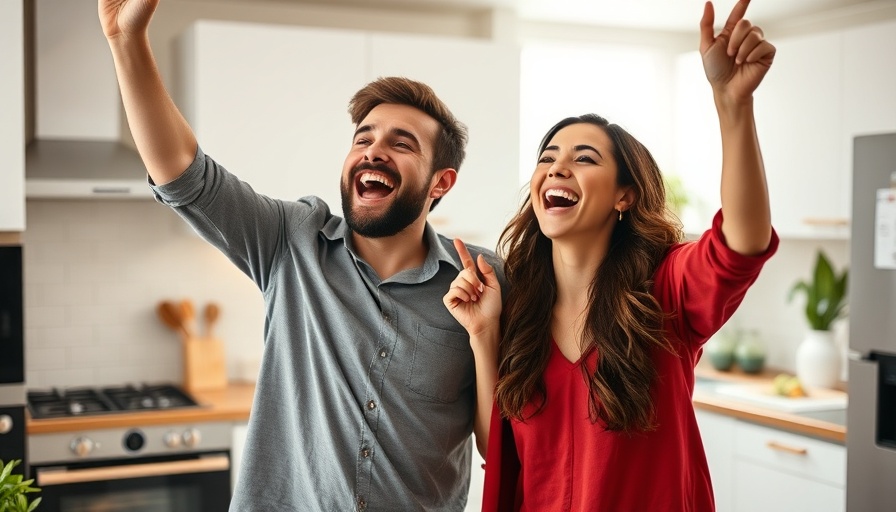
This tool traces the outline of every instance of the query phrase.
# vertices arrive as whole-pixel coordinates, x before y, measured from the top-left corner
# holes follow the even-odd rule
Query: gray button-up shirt
[[[259,286],[264,298],[266,313],[263,362],[258,381],[241,471],[231,504],[231,511],[463,511],[469,486],[475,393],[473,356],[466,333],[445,308],[441,300],[462,266],[449,238],[436,234],[428,224],[424,236],[430,249],[422,267],[410,269],[383,280],[353,251],[348,225],[315,196],[289,202],[261,196],[200,151],[187,171],[172,183],[153,187],[158,200],[173,207],[198,233],[224,253]],[[498,272],[502,269],[492,252],[470,246],[472,255],[484,252]]]

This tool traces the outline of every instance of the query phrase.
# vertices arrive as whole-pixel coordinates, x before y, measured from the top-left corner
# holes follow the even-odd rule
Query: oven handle
[[[230,470],[230,461],[228,455],[217,455],[189,460],[127,465],[72,470],[57,468],[37,469],[36,474],[36,485],[40,487],[99,481],[116,480],[180,474],[212,472]]]

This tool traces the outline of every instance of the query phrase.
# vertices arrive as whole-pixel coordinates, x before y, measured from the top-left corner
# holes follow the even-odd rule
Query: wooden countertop
[[[232,382],[227,388],[217,391],[198,391],[190,393],[203,407],[194,408],[101,415],[44,419],[33,419],[28,415],[26,419],[26,430],[29,435],[80,431],[84,430],[172,424],[187,423],[187,424],[220,421],[244,422],[249,418],[255,387],[253,383]]]
[[[159,425],[177,423],[198,423],[216,421],[245,422],[249,417],[255,388],[253,383],[234,382],[222,390],[191,393],[203,407],[197,408],[92,416],[72,418],[35,419],[27,417],[27,434],[57,433],[94,429],[130,427],[137,425]],[[845,443],[846,427],[842,425],[754,405],[701,390],[699,384],[695,390],[693,402],[696,408],[727,415],[764,425],[840,443]],[[729,372],[718,372],[709,367],[698,366],[697,375],[708,379],[758,383],[770,381],[778,372],[769,370],[757,375],[750,375],[736,370]]]
[[[693,400],[695,408],[731,416],[771,427],[789,431],[843,444],[846,438],[846,426],[840,424],[808,417],[795,413],[780,411],[703,391],[699,383],[695,388]],[[735,369],[727,372],[719,372],[708,366],[697,365],[696,376],[723,381],[755,383],[768,383],[781,372],[769,369],[755,375],[747,374]],[[845,383],[841,383],[838,387],[841,391],[846,391]]]

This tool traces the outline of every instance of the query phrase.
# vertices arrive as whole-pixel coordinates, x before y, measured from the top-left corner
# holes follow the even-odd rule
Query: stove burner
[[[48,391],[35,390],[27,392],[27,401],[32,417],[38,419],[47,418],[81,416],[99,414],[195,407],[199,404],[178,387],[170,384],[143,384],[139,386],[130,385],[100,388],[76,388],[62,389],[54,388]]]
[[[116,406],[123,410],[149,410],[177,408],[196,405],[195,401],[178,388],[171,385],[145,385],[139,387],[130,386],[105,388],[101,391],[111,399]]]

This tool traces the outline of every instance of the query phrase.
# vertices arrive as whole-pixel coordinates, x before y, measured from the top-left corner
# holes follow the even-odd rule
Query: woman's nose
[[[555,161],[552,165],[549,170],[549,177],[568,177],[569,173],[568,167],[564,163],[560,161]]]

